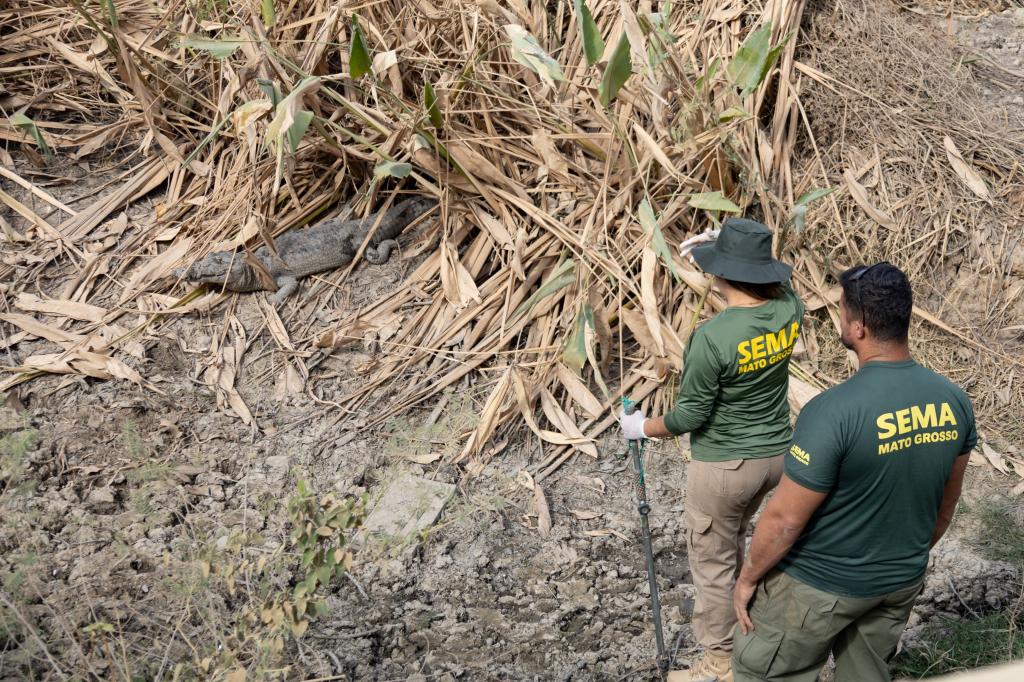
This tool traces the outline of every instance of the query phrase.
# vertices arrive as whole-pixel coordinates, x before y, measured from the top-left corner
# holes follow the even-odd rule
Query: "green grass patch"
[[[891,667],[894,678],[906,677],[915,679],[968,670],[1024,658],[1024,614],[1019,603],[1016,608],[968,619],[944,618],[927,626],[923,639],[924,645],[902,651]]]
[[[1024,571],[1024,529],[1015,518],[1020,512],[1017,503],[1006,498],[996,496],[982,501],[965,509],[965,513],[971,516],[978,526],[977,532],[967,534],[969,543],[985,556],[994,560],[1011,562]]]

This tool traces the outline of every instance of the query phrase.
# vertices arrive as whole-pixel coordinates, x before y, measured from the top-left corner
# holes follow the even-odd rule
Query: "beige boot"
[[[733,676],[731,666],[731,653],[718,653],[709,651],[705,653],[703,657],[695,666],[690,669],[689,682],[733,682]]]

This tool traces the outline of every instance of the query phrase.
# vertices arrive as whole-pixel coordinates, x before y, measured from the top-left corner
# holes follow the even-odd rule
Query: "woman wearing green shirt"
[[[693,258],[704,271],[714,276],[714,286],[726,299],[727,307],[695,331],[686,346],[680,390],[675,407],[662,417],[647,418],[639,410],[631,415],[619,415],[623,434],[626,439],[656,438],[691,433],[692,462],[688,466],[685,504],[688,554],[697,595],[692,620],[695,637],[705,650],[704,658],[690,672],[690,680],[731,681],[732,634],[736,621],[731,595],[743,561],[747,524],[767,493],[778,484],[791,435],[787,398],[789,361],[800,330],[803,305],[788,284],[792,268],[771,257],[772,234],[764,225],[748,219],[728,219],[714,244],[694,248]]]

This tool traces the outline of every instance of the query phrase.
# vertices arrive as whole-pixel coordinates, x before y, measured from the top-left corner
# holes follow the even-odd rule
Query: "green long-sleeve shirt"
[[[702,461],[718,461],[776,456],[788,451],[791,434],[787,398],[789,361],[800,330],[803,304],[788,286],[783,297],[753,307],[729,307],[694,331],[684,352],[684,367],[676,406],[664,417],[666,426],[674,435],[690,432],[693,458]]]

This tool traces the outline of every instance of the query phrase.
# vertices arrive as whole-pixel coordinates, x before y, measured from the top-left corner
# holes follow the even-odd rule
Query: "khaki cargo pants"
[[[718,462],[691,461],[688,465],[685,505],[688,559],[697,592],[692,619],[695,638],[708,651],[723,655],[729,654],[733,647],[733,631],[736,621],[733,603],[733,589],[743,563],[748,523],[767,493],[779,483],[783,469],[782,455],[759,459],[741,459]]]
[[[888,662],[894,654],[916,598],[923,589],[923,580],[913,586],[875,598],[840,597],[817,589],[774,569],[761,581],[753,598],[750,613],[755,629],[745,636],[736,630],[733,669],[735,682],[771,681],[815,682],[831,651],[835,659],[835,682],[886,682],[890,680]]]

